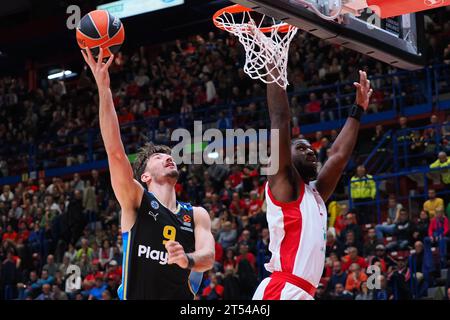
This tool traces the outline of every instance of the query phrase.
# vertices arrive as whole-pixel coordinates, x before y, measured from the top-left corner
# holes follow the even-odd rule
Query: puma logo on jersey
[[[155,261],[159,261],[159,264],[164,265],[168,264],[168,253],[166,252],[155,250],[151,250],[151,246],[139,245],[138,248],[138,257],[144,257]]]
[[[157,221],[157,217],[159,213],[154,213],[151,211],[150,211],[147,213],[153,217],[155,221]]]

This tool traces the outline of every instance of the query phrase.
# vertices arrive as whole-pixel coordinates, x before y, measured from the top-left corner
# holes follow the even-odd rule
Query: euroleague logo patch
[[[444,3],[444,0],[424,0],[424,3],[428,6],[432,7],[433,6],[440,5]]]
[[[192,219],[191,218],[189,215],[184,215],[183,217],[183,221],[187,223],[190,223]]]
[[[151,207],[156,210],[159,209],[159,205],[157,201],[153,200],[151,202]]]

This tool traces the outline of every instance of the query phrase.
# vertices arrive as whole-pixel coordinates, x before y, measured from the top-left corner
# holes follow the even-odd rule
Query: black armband
[[[193,258],[190,254],[186,254],[186,256],[188,260],[188,264],[187,269],[191,269],[193,268],[195,264],[195,260]]]
[[[360,106],[355,104],[350,108],[349,117],[353,118],[359,121],[360,121],[361,117],[364,112],[364,109]]]

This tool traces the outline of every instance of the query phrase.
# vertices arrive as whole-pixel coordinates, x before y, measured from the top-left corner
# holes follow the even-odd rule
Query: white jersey
[[[326,239],[327,212],[325,204],[322,198],[315,188],[315,183],[306,184],[301,181],[300,194],[297,200],[287,203],[282,203],[276,200],[272,194],[267,182],[266,187],[267,217],[270,234],[269,250],[271,251],[272,255],[270,262],[264,265],[269,272],[279,271],[287,272],[304,279],[317,288],[322,275],[325,261]]]

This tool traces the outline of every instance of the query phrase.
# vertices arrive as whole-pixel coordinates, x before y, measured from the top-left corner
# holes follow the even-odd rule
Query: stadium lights
[[[212,152],[207,154],[208,158],[213,159],[218,159],[219,157],[219,153],[217,152]]]
[[[75,73],[70,70],[62,70],[58,72],[55,72],[55,70],[53,70],[49,73],[48,78],[48,80],[51,80],[60,78],[64,77],[65,78],[76,76],[76,73]]]

